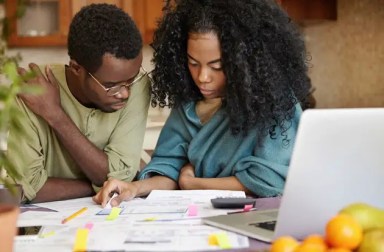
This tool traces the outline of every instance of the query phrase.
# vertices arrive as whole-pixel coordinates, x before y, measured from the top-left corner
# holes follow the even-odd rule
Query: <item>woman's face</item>
[[[188,67],[194,81],[205,99],[211,99],[225,96],[224,95],[225,91],[226,78],[222,69],[220,44],[216,34],[212,33],[190,33],[187,44]]]

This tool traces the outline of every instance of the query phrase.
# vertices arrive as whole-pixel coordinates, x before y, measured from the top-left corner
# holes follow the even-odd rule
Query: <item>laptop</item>
[[[346,205],[356,202],[364,202],[384,209],[384,202],[382,195],[384,188],[384,109],[378,108],[362,108],[360,109],[314,109],[306,110],[302,115],[300,122],[281,203],[278,209],[208,217],[202,219],[204,223],[251,237],[260,240],[269,242],[282,235],[290,235],[298,239],[302,239],[310,234],[323,234],[327,221]]]

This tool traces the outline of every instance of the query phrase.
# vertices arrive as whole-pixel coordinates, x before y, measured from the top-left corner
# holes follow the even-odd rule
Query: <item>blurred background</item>
[[[277,0],[301,29],[307,46],[308,55],[311,59],[309,73],[314,89],[315,108],[379,107],[384,107],[384,0]],[[132,16],[139,28],[145,43],[144,50],[144,68],[152,69],[151,63],[152,51],[149,45],[152,39],[153,31],[156,27],[156,21],[162,14],[163,0],[112,0],[108,1],[86,0],[3,0],[0,4],[0,15],[5,15],[7,24],[8,55],[21,55],[20,65],[25,67],[30,62],[41,64],[61,63],[66,64],[69,60],[66,49],[66,38],[70,21],[74,14],[83,6],[88,4],[105,2],[117,5]],[[144,149],[151,149],[157,140],[158,134],[168,114],[169,110],[150,108]]]

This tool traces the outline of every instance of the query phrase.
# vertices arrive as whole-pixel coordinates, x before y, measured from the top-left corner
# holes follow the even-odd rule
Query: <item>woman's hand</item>
[[[185,190],[190,189],[189,187],[191,180],[195,178],[194,167],[192,166],[193,165],[189,163],[182,167],[182,168],[180,172],[178,183],[180,188],[181,189]]]
[[[133,183],[129,183],[112,178],[105,182],[101,190],[94,196],[93,195],[93,200],[97,203],[102,205],[104,207],[115,192],[119,194],[119,195],[111,200],[111,206],[118,206],[122,201],[126,201],[132,199],[137,196],[138,190],[137,186]]]

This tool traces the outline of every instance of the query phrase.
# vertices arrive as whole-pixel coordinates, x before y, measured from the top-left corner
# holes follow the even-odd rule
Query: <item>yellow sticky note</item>
[[[108,221],[114,220],[118,217],[122,209],[117,207],[113,207],[111,210],[110,214],[106,217],[106,220],[110,220]]]
[[[227,233],[223,233],[225,232],[216,234],[217,241],[220,248],[224,249],[228,249],[233,247],[232,246],[231,244],[228,236]]]
[[[76,234],[75,243],[73,249],[74,252],[79,251],[86,251],[88,237],[89,233],[89,229],[83,228],[78,228]]]
[[[55,231],[51,231],[40,235],[40,238],[45,238],[55,235]]]
[[[215,234],[211,234],[210,236],[209,234],[208,240],[208,244],[212,246],[217,246],[219,245],[217,239],[216,235]]]

